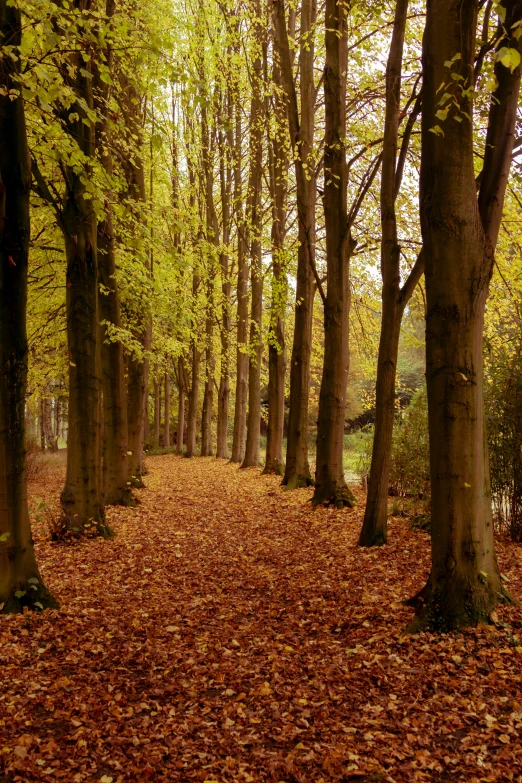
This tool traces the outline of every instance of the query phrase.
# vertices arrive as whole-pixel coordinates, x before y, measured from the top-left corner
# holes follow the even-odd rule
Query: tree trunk
[[[212,422],[215,360],[213,350],[214,292],[216,255],[219,247],[219,227],[215,209],[213,189],[214,181],[214,170],[213,151],[211,147],[208,123],[207,103],[208,97],[204,70],[200,71],[202,97],[201,120],[202,154],[203,162],[202,173],[204,177],[203,189],[205,194],[206,218],[206,238],[207,242],[205,256],[207,263],[205,335],[205,381],[203,399],[201,445],[201,456],[212,456]]]
[[[96,231],[90,207],[83,199],[83,185],[77,175],[72,173],[74,184],[64,212],[67,276],[66,304],[67,310],[67,332],[69,355],[69,432],[66,481],[61,497],[64,520],[69,528],[78,533],[95,529],[99,535],[107,536],[112,533],[106,522],[103,508],[101,467],[98,457],[101,429],[99,398],[100,394],[98,326],[99,321],[97,296],[98,282],[96,259]]]
[[[266,58],[266,44],[263,39],[263,31],[258,21],[255,34],[258,49],[253,66],[252,92],[250,118],[250,167],[247,204],[247,219],[250,227],[251,277],[251,301],[249,353],[247,433],[244,459],[241,468],[251,467],[259,465],[259,450],[261,407],[261,392],[260,388],[262,349],[262,306],[263,284],[262,259],[262,207],[261,203],[262,173],[263,103],[263,63],[261,49]],[[256,19],[261,18],[260,5],[256,2]]]
[[[200,355],[194,339],[192,345],[192,380],[189,395],[188,420],[187,437],[187,445],[186,456],[191,457],[195,456],[196,450],[197,419],[197,413],[199,398],[199,377]]]
[[[58,444],[60,437],[61,420],[62,408],[62,403],[58,396],[55,400],[55,409],[54,432],[54,436],[56,440],[57,448],[58,450]]]
[[[66,285],[67,335],[69,358],[69,432],[71,436],[68,440],[66,482],[61,494],[62,520],[72,531],[79,533],[90,531],[105,537],[113,534],[105,519],[101,467],[99,453],[101,433],[100,403],[101,385],[97,250],[96,245],[96,222],[91,200],[85,198],[85,172],[80,174],[75,167],[66,167],[66,193],[60,224],[64,238],[67,264]],[[76,142],[88,161],[94,154],[94,129],[86,116],[83,103],[93,109],[93,88],[90,67],[79,53],[70,54],[68,65],[62,69],[62,74],[79,100],[71,111],[67,110],[62,121],[68,133]],[[89,0],[82,3],[82,11],[90,8]]]
[[[413,601],[418,612],[412,627],[446,630],[487,621],[497,602],[505,597],[495,554],[484,409],[482,337],[485,305],[493,264],[494,241],[498,231],[513,142],[515,110],[505,111],[517,103],[520,73],[505,98],[503,113],[490,109],[488,141],[502,125],[503,116],[511,114],[511,126],[502,130],[504,142],[502,155],[486,153],[482,178],[489,185],[477,204],[474,170],[472,122],[466,119],[473,112],[471,101],[458,85],[467,86],[473,71],[477,14],[477,0],[456,4],[449,0],[428,0],[423,60],[424,71],[420,192],[422,234],[424,246],[427,307],[426,336],[428,411],[430,441],[432,565],[427,586]],[[448,103],[450,116],[443,123],[443,133],[433,132],[440,103],[440,84],[453,81],[445,87],[458,104]],[[495,219],[485,207],[493,193],[498,201]],[[448,60],[452,62],[450,71],[463,79],[448,80]],[[520,3],[512,3],[506,15],[520,11]],[[465,112],[462,122],[454,122],[455,113]]]
[[[110,337],[111,328],[121,329],[121,317],[120,300],[116,276],[115,241],[110,192],[107,200],[105,218],[99,221],[97,227],[97,242],[99,281],[101,289],[98,300],[101,325],[101,375],[103,403],[102,471],[104,502],[108,505],[135,505],[136,501],[128,484],[128,433],[124,351],[122,343]],[[113,165],[109,122],[106,118],[109,98],[109,87],[101,78],[99,71],[94,68],[94,82],[97,110],[102,119],[96,129],[96,143],[98,157],[110,181],[113,175]],[[106,15],[109,20],[114,14],[114,0],[107,0]],[[109,46],[105,53],[108,65],[112,67],[112,51]]]
[[[236,215],[238,254],[237,293],[237,340],[236,363],[236,382],[233,439],[231,461],[240,463],[244,460],[246,440],[246,426],[248,387],[248,371],[249,365],[248,348],[248,248],[246,239],[247,227],[244,219],[241,178],[241,141],[242,137],[240,97],[237,93],[235,100],[235,148],[234,171],[234,199]]]
[[[186,388],[185,383],[185,371],[183,358],[179,356],[178,363],[178,415],[176,441],[176,450],[177,454],[182,454],[183,450],[185,423],[185,392]]]
[[[26,322],[28,253],[30,236],[29,202],[31,182],[30,158],[27,143],[23,100],[21,96],[12,99],[10,92],[19,89],[20,58],[3,57],[0,61],[0,372],[0,613],[22,612],[25,607],[40,609],[59,606],[42,582],[35,557],[28,510],[25,453],[25,406],[28,354]],[[21,18],[19,9],[2,0],[0,4],[0,47],[11,46],[14,54],[21,45]]]
[[[395,208],[400,174],[397,161],[403,49],[408,7],[408,0],[397,0],[393,31],[386,73],[386,105],[380,199],[382,236],[381,241],[382,309],[381,329],[378,358],[376,388],[376,417],[365,516],[359,540],[361,546],[372,546],[387,543],[388,490],[395,408],[395,387],[400,331],[404,309],[423,271],[423,254],[419,257],[402,289],[400,285],[400,248],[397,237],[397,221]]]
[[[147,388],[145,382],[145,372],[144,361],[139,360],[135,355],[130,355],[127,360],[127,405],[129,461],[128,466],[128,480],[133,488],[141,488],[145,486],[142,476],[142,460],[144,440],[144,420]]]
[[[284,475],[283,449],[286,355],[284,320],[288,290],[284,244],[286,232],[286,204],[288,184],[288,150],[283,126],[286,121],[286,105],[279,90],[275,96],[276,129],[271,144],[269,140],[270,184],[272,204],[272,264],[273,268],[272,297],[268,343],[269,378],[268,383],[268,424],[265,467],[263,472]],[[273,63],[273,80],[276,87],[281,87],[281,77],[279,63]]]
[[[283,483],[289,489],[313,484],[308,459],[308,444],[309,430],[308,411],[312,338],[312,318],[313,314],[315,254],[315,206],[316,180],[313,150],[315,105],[314,66],[314,33],[316,14],[316,0],[303,0],[301,7],[300,54],[301,117],[299,113],[283,0],[274,0],[274,28],[276,45],[280,56],[282,80],[288,103],[289,130],[294,153],[296,180],[298,224],[298,248],[295,322],[290,374],[290,401],[285,472]]]
[[[134,320],[137,324],[134,331],[134,336],[140,347],[138,351],[130,351],[127,360],[127,411],[128,433],[128,477],[129,487],[144,488],[143,476],[145,472],[143,457],[143,449],[145,438],[145,418],[148,414],[148,382],[152,333],[151,316],[148,307],[138,302]],[[140,123],[140,99],[136,89],[120,74],[120,78],[126,101],[123,107],[128,137],[129,148],[133,151],[129,156],[127,149],[121,152],[124,170],[127,182],[129,205],[134,217],[134,228],[138,234],[146,231],[144,212],[146,200],[144,170],[142,154],[143,133]],[[149,258],[145,255],[140,261],[150,275]]]
[[[160,440],[161,410],[161,386],[157,377],[158,369],[156,364],[156,376],[154,382],[154,425],[153,442],[155,448],[159,448]]]
[[[44,390],[45,397],[43,399],[43,427],[45,446],[48,451],[55,453],[58,449],[57,438],[53,429],[52,414],[52,398],[49,384],[47,381]]]
[[[217,458],[228,458],[228,429],[230,386],[230,344],[231,322],[231,284],[229,272],[229,259],[228,248],[230,240],[230,192],[232,175],[231,168],[231,156],[233,149],[233,104],[230,86],[227,93],[227,116],[228,126],[226,136],[220,131],[220,174],[222,217],[222,230],[223,248],[220,252],[221,290],[222,299],[221,338],[221,356],[220,379],[218,395],[217,443],[216,454]]]
[[[208,280],[207,291],[207,297],[205,327],[205,336],[206,340],[205,351],[205,381],[203,399],[201,431],[201,456],[212,456],[212,423],[214,380],[214,361],[212,341],[213,341],[213,277]],[[208,269],[208,274],[213,276],[213,271]]]
[[[40,447],[41,451],[45,452],[46,448],[46,444],[44,422],[44,406],[45,402],[43,397],[39,398],[38,413],[38,425],[40,440]]]
[[[170,448],[170,379],[168,369],[165,373],[164,384],[164,448]]]
[[[327,275],[327,290],[324,312],[325,346],[319,404],[317,438],[316,481],[313,504],[332,503],[339,507],[354,505],[355,500],[344,479],[343,453],[346,397],[349,363],[349,312],[350,304],[349,269],[352,241],[347,212],[347,172],[344,139],[346,132],[346,81],[347,59],[346,8],[337,0],[326,0],[325,13],[325,42],[326,56],[324,76],[325,111],[325,147],[324,158],[325,180],[323,197],[325,218]]]
[[[230,388],[229,355],[229,336],[231,328],[230,305],[230,282],[228,278],[228,256],[222,254],[221,262],[222,274],[227,282],[222,285],[222,292],[224,300],[222,316],[221,343],[221,369],[218,396],[217,444],[216,457],[226,459],[228,455],[228,427]]]

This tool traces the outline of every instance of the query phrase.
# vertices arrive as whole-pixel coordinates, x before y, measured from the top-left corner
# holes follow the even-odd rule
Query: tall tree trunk
[[[284,474],[283,452],[286,354],[284,320],[288,290],[284,249],[284,241],[286,233],[286,206],[288,183],[288,167],[289,163],[286,136],[282,126],[286,123],[286,105],[278,88],[273,99],[275,103],[276,127],[273,140],[269,141],[270,185],[272,204],[272,264],[273,268],[272,297],[268,343],[269,376],[268,383],[268,427],[264,473]],[[273,81],[277,88],[281,87],[280,65],[276,62],[273,67]]]
[[[148,382],[152,333],[151,317],[147,307],[142,307],[139,303],[136,315],[137,326],[135,328],[134,336],[140,345],[139,351],[130,351],[127,357],[127,411],[128,433],[128,478],[129,486],[139,488],[144,487],[143,477],[145,470],[143,459],[143,450],[145,435],[145,418],[148,414]],[[127,181],[129,204],[134,214],[135,232],[145,231],[144,207],[146,200],[144,169],[142,154],[142,128],[140,124],[140,99],[136,89],[121,76],[122,87],[126,98],[123,108],[127,131],[129,135],[129,146],[132,151],[130,156],[127,150],[121,152],[123,166]],[[150,274],[149,258],[145,257],[142,262]]]
[[[237,340],[236,363],[236,382],[233,439],[231,461],[240,463],[244,460],[246,440],[246,426],[248,387],[248,370],[249,366],[248,351],[248,260],[247,227],[244,218],[241,173],[242,169],[241,165],[242,161],[241,148],[242,132],[240,95],[238,91],[235,97],[235,139],[234,162],[234,197],[238,246],[237,250],[238,258],[237,287]]]
[[[31,182],[30,158],[27,142],[23,98],[19,95],[13,101],[11,91],[19,90],[20,59],[4,56],[0,61],[0,436],[0,613],[22,612],[24,607],[40,609],[58,606],[57,602],[42,583],[35,556],[28,510],[25,453],[25,406],[28,354],[26,322],[28,253],[30,237],[29,201]],[[13,47],[13,54],[21,44],[21,16],[18,8],[0,0],[0,47]]]
[[[156,372],[154,382],[154,424],[153,441],[155,449],[159,447],[160,439],[161,411],[161,386],[158,376],[157,378],[158,368],[156,364]]]
[[[315,109],[314,62],[314,32],[316,16],[316,0],[303,0],[301,8],[300,51],[300,91],[301,116],[299,112],[285,14],[284,0],[274,0],[273,10],[275,41],[280,57],[282,81],[288,102],[289,131],[294,152],[298,222],[298,248],[295,321],[290,374],[290,392],[286,463],[283,483],[288,489],[312,485],[308,456],[309,418],[308,413],[312,335],[313,302],[315,290],[314,278],[315,260],[315,221],[316,179],[313,145]]]
[[[65,169],[67,189],[60,224],[64,238],[67,264],[66,285],[67,335],[69,358],[69,432],[71,436],[68,441],[66,481],[61,495],[62,517],[65,524],[76,532],[94,531],[101,536],[113,535],[106,522],[103,505],[103,488],[99,453],[101,433],[100,402],[101,384],[97,249],[96,244],[96,220],[91,200],[85,198],[85,172],[81,173],[71,165]],[[65,111],[62,121],[67,131],[88,161],[94,154],[94,129],[83,108],[85,104],[93,109],[93,87],[90,66],[78,52],[70,55],[68,65],[62,68],[62,75],[78,99],[74,107]],[[90,12],[91,0],[79,0],[77,7],[81,13]]]
[[[58,449],[57,439],[54,432],[52,418],[52,399],[49,381],[47,382],[44,389],[45,396],[43,400],[43,430],[46,449],[52,452],[56,452]]]
[[[170,448],[170,380],[168,368],[165,373],[164,384],[164,448]]]
[[[253,67],[252,92],[250,118],[250,167],[247,204],[247,219],[250,227],[251,277],[251,303],[249,349],[247,433],[244,459],[242,463],[243,468],[259,465],[259,450],[261,407],[261,392],[260,388],[262,349],[262,306],[263,284],[262,259],[262,207],[261,203],[262,171],[263,105],[263,54],[266,58],[266,47],[260,22],[257,21],[255,39],[256,52]],[[260,19],[261,14],[259,2],[256,2],[256,19]]]
[[[403,49],[408,7],[408,0],[397,0],[394,25],[386,72],[386,103],[380,200],[382,237],[381,242],[382,316],[376,380],[376,417],[365,516],[359,540],[361,546],[371,546],[385,544],[387,537],[388,490],[395,408],[395,387],[400,331],[404,310],[423,272],[424,257],[421,252],[404,286],[400,287],[400,249],[397,236],[397,221],[395,205],[400,183],[401,171],[397,161]]]
[[[40,447],[41,451],[45,452],[46,448],[46,443],[44,423],[44,406],[45,402],[43,397],[39,398],[38,411],[38,425],[40,440]]]
[[[231,284],[229,270],[229,257],[228,248],[230,241],[230,194],[232,174],[231,169],[231,156],[233,149],[233,105],[231,89],[227,90],[227,132],[225,137],[220,130],[220,173],[222,220],[222,248],[220,252],[221,292],[222,299],[221,312],[221,354],[220,381],[218,395],[217,443],[216,454],[217,458],[228,458],[228,429],[230,386],[230,344],[231,322]]]
[[[208,322],[211,318],[207,318],[207,346],[205,352],[205,382],[203,395],[201,445],[201,456],[212,456],[212,420],[213,402],[214,380],[214,359],[211,347],[208,346],[212,337],[212,329],[208,328]]]
[[[327,275],[327,290],[324,312],[325,346],[319,404],[317,438],[316,483],[313,504],[332,503],[339,507],[354,505],[354,497],[344,480],[343,451],[347,383],[349,364],[349,312],[350,304],[349,269],[352,241],[347,212],[347,172],[344,140],[346,133],[346,82],[347,60],[346,8],[337,0],[326,0],[325,13],[325,42],[326,56],[324,76],[325,111],[325,143],[324,160],[325,180],[323,197],[325,218]]]
[[[56,440],[57,448],[58,450],[58,442],[60,438],[61,419],[62,409],[62,402],[58,396],[55,400],[55,411],[54,432],[54,436]]]
[[[206,271],[209,277],[207,281],[207,294],[205,328],[205,380],[203,398],[201,429],[201,456],[212,456],[212,423],[214,380],[215,359],[213,353],[213,326],[214,308],[213,295],[214,283],[213,258],[208,258],[210,268]]]
[[[491,101],[503,100],[502,109],[491,106],[487,141],[502,139],[502,149],[486,152],[482,180],[488,183],[477,204],[473,151],[473,124],[466,119],[473,111],[469,94],[462,89],[470,86],[474,66],[477,1],[471,0],[456,5],[452,0],[428,0],[423,62],[424,69],[420,195],[427,303],[426,344],[431,487],[432,568],[426,588],[412,600],[418,612],[412,628],[451,629],[486,621],[499,600],[505,597],[495,554],[484,409],[482,337],[485,305],[494,259],[494,250],[511,158],[520,73],[499,72],[499,85]],[[450,100],[447,120],[443,122],[443,135],[434,131],[440,104],[440,86],[443,82],[457,105]],[[520,19],[521,3],[507,3],[508,30]],[[449,70],[462,79],[448,79],[448,61],[453,62]],[[454,122],[454,116],[465,112],[462,122]]]
[[[186,457],[194,457],[196,452],[197,416],[199,397],[199,377],[200,355],[196,341],[192,339],[192,374],[191,386],[189,394],[187,437],[187,442]]]
[[[121,329],[121,316],[119,292],[116,277],[115,243],[111,197],[110,193],[106,205],[105,217],[97,223],[98,268],[101,291],[99,295],[99,313],[101,324],[101,380],[103,404],[102,474],[104,501],[106,505],[134,505],[136,501],[128,484],[128,441],[124,351],[122,343],[112,338],[110,332],[112,328]],[[113,175],[113,164],[108,116],[109,87],[95,66],[94,73],[94,87],[96,99],[96,108],[101,121],[96,127],[96,144],[98,157],[111,182]],[[114,12],[114,0],[107,0],[106,9],[107,19],[112,19]],[[105,53],[107,64],[110,69],[113,60],[112,49],[108,48]]]
[[[178,378],[178,416],[177,423],[176,446],[176,454],[182,454],[183,448],[185,425],[185,399],[186,393],[185,370],[183,358],[181,355],[178,359],[178,370],[177,374]]]
[[[98,280],[96,258],[96,230],[90,206],[83,198],[84,187],[78,175],[72,171],[71,176],[73,183],[63,215],[67,264],[67,285],[66,298],[69,359],[69,431],[66,480],[61,496],[64,519],[69,527],[77,533],[95,528],[99,535],[107,536],[112,533],[105,520],[102,498],[102,481],[99,448],[101,434],[100,403],[100,364],[99,349]]]
[[[219,245],[219,227],[215,208],[213,188],[214,184],[214,168],[213,153],[211,149],[206,99],[206,89],[204,68],[200,73],[202,88],[201,126],[204,187],[206,206],[206,237],[207,243],[206,250],[207,270],[205,336],[205,380],[203,400],[202,419],[201,456],[212,456],[212,422],[215,362],[213,350],[214,294],[215,272],[215,254]]]

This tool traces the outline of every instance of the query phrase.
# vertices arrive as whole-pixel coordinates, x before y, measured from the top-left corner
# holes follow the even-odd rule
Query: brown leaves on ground
[[[277,479],[211,459],[188,460],[170,455],[148,459],[147,489],[140,491],[141,507],[109,509],[108,517],[118,536],[112,541],[93,540],[67,547],[50,544],[45,528],[36,525],[36,541],[44,579],[62,603],[59,611],[0,618],[0,662],[3,686],[0,701],[0,781],[52,781],[114,783],[133,781],[192,781],[230,783],[314,781],[522,781],[522,622],[519,608],[499,609],[497,625],[445,636],[401,636],[412,613],[398,602],[416,592],[427,576],[429,553],[428,535],[411,532],[403,522],[392,520],[389,545],[373,552],[356,547],[362,505],[352,512],[310,507],[310,490],[284,492]],[[513,595],[522,596],[521,547],[499,543],[500,563]],[[57,499],[63,476],[57,468],[32,488],[33,495]]]

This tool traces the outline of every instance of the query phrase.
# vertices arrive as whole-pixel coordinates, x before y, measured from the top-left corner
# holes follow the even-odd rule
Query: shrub
[[[395,496],[422,499],[425,505],[429,505],[430,493],[428,423],[426,389],[424,385],[414,393],[410,405],[402,412],[394,430],[390,476],[390,494]]]
[[[522,542],[522,343],[517,345],[506,344],[497,359],[490,367],[486,389],[486,406],[488,425],[488,442],[490,458],[491,489],[494,518],[497,529],[507,533],[514,541]]]

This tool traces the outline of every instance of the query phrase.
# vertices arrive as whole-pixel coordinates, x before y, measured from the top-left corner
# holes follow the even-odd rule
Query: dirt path
[[[356,548],[361,508],[351,512],[310,508],[310,491],[282,492],[278,480],[210,459],[187,460],[170,455],[148,459],[150,472],[139,509],[109,509],[109,518],[118,535],[111,541],[90,541],[67,547],[50,544],[43,520],[36,524],[35,538],[45,580],[61,602],[61,610],[38,616],[0,617],[0,781],[134,782],[151,781],[285,782],[300,781],[522,781],[522,618],[519,608],[499,611],[499,625],[452,636],[401,636],[411,612],[397,603],[420,587],[428,571],[428,536],[411,532],[402,521],[391,521],[390,544],[377,552]],[[521,547],[501,545],[500,558],[512,592],[522,597]],[[53,468],[32,483],[32,497],[58,498],[64,468]]]

